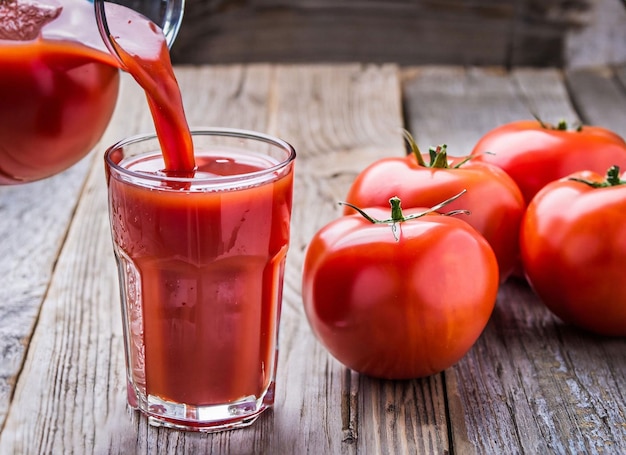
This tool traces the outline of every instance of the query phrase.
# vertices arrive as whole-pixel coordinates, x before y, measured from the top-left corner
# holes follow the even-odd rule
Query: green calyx
[[[570,180],[586,184],[594,188],[604,188],[622,185],[626,185],[626,180],[622,180],[620,177],[620,169],[618,165],[614,165],[609,168],[607,172],[606,177],[603,181],[599,182],[578,178],[573,177],[568,179]]]
[[[430,147],[429,150],[430,163],[427,164],[424,160],[422,154],[413,137],[408,131],[404,130],[404,136],[407,142],[411,152],[414,155],[419,166],[438,169],[446,169],[450,168],[447,157],[447,144],[442,144],[435,147]],[[472,158],[469,156],[452,166],[453,169],[458,168]]]
[[[468,191],[464,190],[459,193],[432,207],[421,212],[405,216],[402,210],[400,198],[397,195],[388,200],[391,207],[391,217],[384,220],[378,220],[375,218],[370,216],[362,209],[348,202],[340,202],[339,205],[345,205],[357,211],[364,218],[372,224],[381,224],[400,223],[422,217],[441,209],[453,201],[455,201]],[[469,211],[465,210],[453,210],[453,211],[441,214],[449,216],[463,214],[469,215]]]
[[[386,224],[390,225],[395,241],[399,240],[398,224],[404,222],[422,217],[428,214],[436,212],[463,195],[467,190],[463,189],[461,192],[434,206],[421,212],[405,216],[401,207],[401,201],[399,197],[395,196],[389,199],[391,210],[391,217],[383,220],[379,220],[372,217],[360,208],[352,204],[345,202],[339,202],[340,205],[344,205],[350,207],[356,211],[367,220],[373,224]],[[471,214],[466,210],[455,210],[441,214],[445,216],[452,216],[460,214]]]
[[[555,125],[545,122],[537,115],[533,114],[534,118],[538,121],[542,128],[557,131],[570,131],[568,124],[566,120],[562,119]],[[571,131],[581,132],[583,128],[583,124],[579,124],[579,125],[571,129]]]

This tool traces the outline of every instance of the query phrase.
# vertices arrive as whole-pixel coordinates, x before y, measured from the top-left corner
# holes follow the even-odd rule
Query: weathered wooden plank
[[[71,218],[93,157],[92,153],[67,171],[45,180],[22,185],[0,187],[0,307],[0,428],[2,427],[13,391],[16,379],[24,360],[26,350],[53,272],[58,253],[65,239],[68,222]]]
[[[294,348],[285,355],[300,357],[300,362],[313,364],[303,369],[290,362],[286,369],[294,378],[289,387],[280,388],[280,397],[285,409],[277,409],[274,419],[279,440],[276,453],[286,449],[286,453],[394,453],[444,453],[448,448],[444,403],[441,378],[436,376],[427,380],[398,382],[373,380],[348,371],[328,356],[312,338],[301,309],[300,288],[300,272],[305,247],[315,231],[340,213],[336,202],[344,197],[350,183],[356,174],[378,157],[404,154],[401,129],[402,123],[399,81],[396,66],[368,66],[352,65],[347,67],[315,66],[280,67],[277,73],[277,106],[274,132],[296,144],[301,153],[297,167],[297,183],[295,191],[294,234],[286,280],[287,298],[283,335]],[[289,443],[282,438],[294,438],[285,429],[296,420],[299,434]]]
[[[196,0],[186,3],[187,16],[171,51],[174,61],[182,63],[219,63],[268,61],[296,63],[317,62],[354,62],[361,61],[377,63],[394,62],[405,64],[420,62],[443,63],[453,60],[470,64],[505,62],[512,21],[512,5],[498,6],[492,3],[484,8],[478,6],[463,8],[465,15],[458,13],[459,4],[432,6],[413,1],[375,2],[356,1],[332,2],[284,2],[280,1],[246,2],[227,1],[213,2]],[[463,46],[454,45],[462,42]]]
[[[617,78],[621,84],[624,90],[626,90],[626,64],[615,67],[615,70]]]
[[[547,123],[555,125],[563,119],[570,125],[580,124],[581,120],[570,99],[564,81],[563,73],[555,69],[544,69],[539,72],[535,69],[522,68],[511,70],[511,80],[516,88],[516,93],[526,107],[529,113]],[[524,118],[532,118],[527,113]]]
[[[619,73],[614,72],[611,67],[596,67],[592,68],[576,69],[566,71],[566,79],[571,96],[585,124],[593,124],[609,128],[626,139],[626,90],[623,83],[619,82]]]
[[[486,331],[469,356],[457,365],[447,384],[451,402],[454,442],[457,443],[454,421],[462,418],[465,434],[458,435],[463,441],[470,440],[473,453],[602,453],[607,450],[612,453],[621,453],[626,446],[623,409],[624,403],[623,389],[626,365],[626,347],[623,339],[605,339],[589,335],[563,324],[548,312],[524,283],[511,282],[502,287],[492,319]],[[459,407],[453,406],[458,397]]]
[[[555,123],[563,119],[576,124],[579,118],[569,99],[563,83],[562,73],[555,69],[518,69],[508,72],[502,68],[424,67],[408,67],[404,72],[404,103],[408,128],[413,131],[420,146],[424,152],[430,146],[446,143],[452,156],[468,154],[480,137],[493,128],[508,122],[531,119],[535,116],[546,122]]]
[[[622,392],[626,379],[626,340],[594,337],[564,325],[543,306],[524,283],[512,281],[502,286],[491,321],[482,336],[464,359],[445,373],[453,449],[457,453],[601,453],[604,449],[616,453],[626,450],[625,418],[622,410],[626,407]],[[410,130],[419,138],[429,138],[446,133],[424,108],[438,102],[444,125],[451,125],[453,141],[441,139],[468,151],[481,134],[503,122],[529,117],[532,110],[548,121],[557,121],[561,116],[570,120],[578,118],[567,95],[562,79],[554,70],[517,70],[512,73],[452,68],[408,70],[405,80],[408,123]]]
[[[492,68],[482,69],[476,68],[464,69],[460,67],[434,67],[427,66],[406,69],[403,93],[407,127],[414,135],[422,151],[426,151],[428,147],[445,143],[451,155],[465,155],[471,152],[473,146],[483,134],[497,125],[522,118],[529,118],[529,113],[516,91],[516,86],[503,68]]]
[[[216,63],[268,61],[273,62],[337,62],[356,61],[377,63],[394,62],[405,65],[428,64],[509,65],[560,65],[564,63],[564,40],[569,29],[594,19],[593,14],[580,15],[591,3],[585,0],[565,4],[555,1],[545,1],[539,7],[536,2],[487,0],[474,2],[405,0],[384,1],[345,0],[340,2],[310,0],[286,2],[282,0],[242,1],[230,0],[218,1],[192,0],[186,3],[186,19],[172,50],[174,61],[181,63]]]
[[[582,11],[581,17],[583,26],[570,28],[566,35],[564,50],[568,68],[583,68],[595,66],[602,66],[626,63],[626,3],[622,0],[616,1],[601,1],[591,2],[589,11]]]
[[[101,162],[94,166],[59,261],[0,441],[0,453],[268,453],[336,453],[375,452],[392,447],[418,452],[422,446],[438,454],[448,449],[441,378],[405,383],[365,381],[333,360],[313,338],[302,312],[300,293],[300,269],[307,242],[314,231],[339,213],[336,201],[342,198],[353,175],[379,156],[403,153],[399,80],[396,67],[347,65],[336,67],[297,67],[239,66],[205,69],[177,68],[191,124],[216,124],[252,128],[276,134],[292,142],[298,150],[293,235],[285,283],[276,409],[262,417],[253,427],[241,431],[211,435],[183,433],[150,427],[145,418],[126,410],[122,345],[116,275],[111,249]],[[123,102],[107,135],[108,142],[150,127],[143,96],[125,79]]]
[[[507,66],[581,67],[622,63],[626,55],[626,10],[619,0],[604,2],[584,0],[566,2],[555,0],[539,2],[531,0],[478,0],[470,2],[455,0],[374,0],[289,0],[191,0],[186,3],[186,14],[180,34],[173,48],[173,58],[177,63],[284,62],[337,62],[356,61],[376,63],[393,62],[405,65],[432,64],[470,64]]]

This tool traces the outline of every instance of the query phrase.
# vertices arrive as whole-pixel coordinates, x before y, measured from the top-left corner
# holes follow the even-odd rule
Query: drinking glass
[[[147,415],[151,424],[185,430],[210,432],[247,426],[273,404],[284,269],[289,240],[295,150],[286,141],[242,129],[192,129],[197,168],[194,177],[168,177],[155,135],[144,135],[125,139],[109,148],[105,155],[111,229],[120,282],[129,404]]]

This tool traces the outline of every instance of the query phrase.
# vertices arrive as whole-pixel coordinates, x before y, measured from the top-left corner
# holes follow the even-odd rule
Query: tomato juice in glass
[[[128,21],[118,7],[95,3],[106,23],[116,25],[114,34],[107,26],[102,27],[114,55],[145,91],[157,134],[130,138],[111,147],[105,155],[111,225],[120,281],[126,353],[129,404],[147,415],[150,423],[177,429],[211,432],[247,426],[273,404],[282,286],[288,242],[292,198],[294,149],[282,140],[258,133],[231,129],[190,130],[163,31],[148,21]]]
[[[172,177],[163,171],[165,163],[156,136],[141,136],[122,141],[109,149],[105,156],[111,225],[121,287],[127,366],[129,403],[148,415],[152,424],[187,430],[212,431],[250,425],[265,408],[272,407],[283,275],[288,244],[295,152],[289,144],[269,136],[241,130],[207,129],[192,132],[197,170],[191,177]]]
[[[16,36],[12,39],[0,39],[0,184],[15,184],[29,182],[51,176],[73,165],[91,151],[106,129],[115,108],[119,85],[119,67],[102,42],[97,29],[92,6],[87,0],[56,0],[52,3],[61,13],[45,25],[37,36],[24,38]]]

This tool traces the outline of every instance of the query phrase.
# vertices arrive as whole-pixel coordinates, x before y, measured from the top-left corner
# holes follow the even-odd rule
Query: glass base
[[[144,400],[136,396],[128,399],[130,406],[147,416],[149,424],[156,427],[163,427],[177,430],[209,433],[230,430],[247,427],[254,423],[265,410],[273,407],[274,395],[274,383],[271,383],[265,394],[259,398],[252,396],[226,404],[202,406],[197,406],[172,402],[150,395]]]

